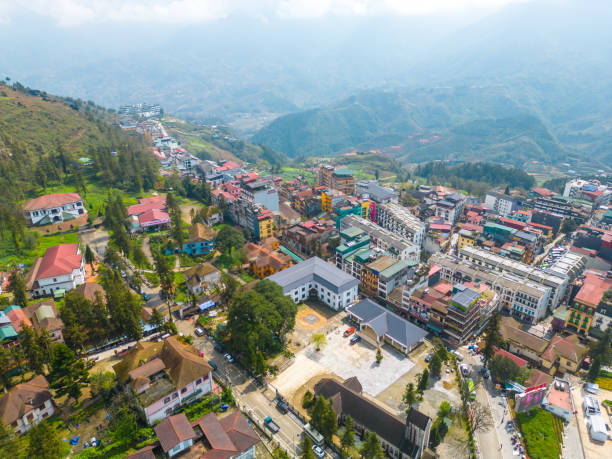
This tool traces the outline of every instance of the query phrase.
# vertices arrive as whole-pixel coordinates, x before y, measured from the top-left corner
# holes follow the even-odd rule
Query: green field
[[[549,412],[538,407],[527,412],[518,413],[517,416],[527,447],[529,455],[534,459],[558,459],[561,453],[561,442],[563,426],[561,422],[557,419]]]
[[[4,238],[0,242],[0,269],[7,269],[11,266],[18,264],[24,264],[28,267],[31,266],[36,258],[42,256],[48,248],[61,244],[68,243],[79,243],[77,233],[65,233],[54,235],[40,237],[37,248],[32,250],[23,250],[16,249],[11,240]]]

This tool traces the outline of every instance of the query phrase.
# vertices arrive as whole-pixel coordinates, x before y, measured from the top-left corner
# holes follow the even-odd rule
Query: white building
[[[435,207],[435,215],[443,219],[445,223],[454,225],[462,214],[464,209],[466,198],[465,196],[459,193],[453,193],[446,196],[441,200],[436,202]]]
[[[484,205],[488,209],[492,210],[501,216],[506,217],[514,211],[519,209],[519,199],[515,197],[494,191],[491,191],[486,194]]]
[[[16,433],[20,435],[25,433],[44,419],[48,418],[54,414],[54,405],[48,383],[44,376],[38,375],[30,381],[17,385],[8,391],[0,400],[0,418],[5,424],[14,428]]]
[[[56,193],[38,197],[27,202],[24,206],[24,210],[28,219],[32,225],[43,225],[57,223],[77,218],[87,213],[80,195],[76,193]]]
[[[267,278],[282,287],[283,293],[291,298],[297,303],[306,299],[312,295],[316,297],[333,309],[338,310],[344,309],[355,301],[358,296],[358,287],[359,281],[331,264],[317,257],[313,257],[272,275]]]
[[[419,247],[422,247],[425,235],[425,224],[414,215],[406,208],[396,203],[391,202],[387,204],[380,204],[376,206],[376,219],[379,225],[395,234],[412,242]]]
[[[86,278],[86,274],[84,264],[84,258],[79,249],[79,244],[63,244],[48,248],[43,257],[37,259],[32,270],[29,274],[26,282],[29,288],[37,298],[39,296],[51,295],[57,290],[71,290],[84,283]]]

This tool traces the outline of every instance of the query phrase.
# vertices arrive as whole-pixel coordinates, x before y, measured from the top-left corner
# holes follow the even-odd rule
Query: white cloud
[[[474,8],[497,8],[509,3],[523,2],[528,0],[0,0],[0,23],[18,12],[33,12],[50,18],[63,27],[96,22],[196,23],[222,18],[233,13],[249,14],[256,17],[311,18],[329,15],[369,15],[390,14],[410,15],[467,10]]]

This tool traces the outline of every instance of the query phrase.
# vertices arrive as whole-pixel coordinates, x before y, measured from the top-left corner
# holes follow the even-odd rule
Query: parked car
[[[214,370],[216,371],[217,369],[217,365],[211,360],[209,360],[208,363],[213,369]]]
[[[318,445],[313,445],[312,448],[313,453],[318,457],[321,458],[325,457],[325,453],[323,449]]]
[[[203,329],[199,327],[197,327],[194,329],[194,333],[198,336],[203,336],[205,333]]]
[[[228,353],[227,352],[224,356],[224,357],[229,363],[233,363],[234,362],[234,358]]]
[[[349,336],[355,332],[355,328],[353,327],[351,327],[347,329],[343,334],[344,337],[348,337]]]
[[[425,358],[425,362],[430,362],[430,361],[433,357],[434,353],[429,353]]]
[[[353,335],[355,336],[351,337],[350,342],[351,345],[356,343],[360,341],[361,341],[361,337],[358,335]]]
[[[144,301],[149,301],[150,297],[147,293],[142,293],[142,298],[143,296]]]
[[[284,400],[282,399],[278,399],[276,405],[277,409],[283,414],[285,414],[289,411],[289,407],[288,403]]]

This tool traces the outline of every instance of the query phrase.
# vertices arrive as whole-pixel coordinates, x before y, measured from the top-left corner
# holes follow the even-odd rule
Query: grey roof
[[[286,293],[308,282],[312,281],[316,282],[337,294],[345,291],[358,285],[358,280],[331,264],[317,257],[313,257],[304,261],[294,265],[267,278],[283,288],[283,292]]]
[[[521,231],[517,231],[514,235],[514,236],[531,242],[535,242],[537,240],[537,236],[534,234]]]
[[[362,323],[366,323],[380,336],[386,335],[407,347],[410,347],[424,338],[427,334],[427,332],[401,317],[396,314],[391,312],[369,299],[365,299],[347,309],[348,312],[358,317]]]
[[[473,302],[477,300],[480,295],[479,293],[473,290],[468,288],[462,284],[458,284],[453,287],[456,291],[450,300],[468,309]]]
[[[398,196],[397,192],[392,189],[385,187],[381,186],[374,180],[363,180],[357,182],[357,189],[359,193],[368,195],[375,201],[379,202],[396,197]]]

